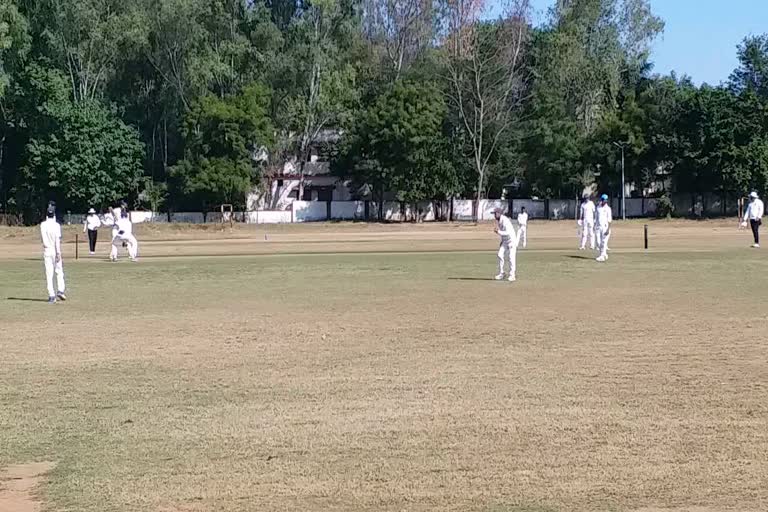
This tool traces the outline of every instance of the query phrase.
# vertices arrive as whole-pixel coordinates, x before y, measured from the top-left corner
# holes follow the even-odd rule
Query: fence
[[[288,210],[263,210],[231,213],[235,222],[254,224],[265,224],[328,221],[375,221],[379,219],[389,222],[470,221],[474,219],[475,201],[455,199],[451,201],[436,201],[411,204],[394,201],[383,202],[380,207],[376,201],[294,201]],[[514,217],[525,207],[531,219],[576,219],[579,204],[576,199],[565,200],[510,199],[506,200],[480,200],[478,212],[479,221],[493,220],[493,210],[500,208]],[[675,215],[691,217],[736,216],[738,207],[737,199],[720,197],[713,194],[694,197],[690,195],[672,195],[672,201],[675,207]],[[130,216],[133,223],[222,223],[222,212],[182,212],[162,213],[142,211],[131,211]],[[627,218],[640,218],[657,216],[657,200],[652,198],[625,198],[625,205]],[[65,214],[61,220],[68,224],[82,224],[85,214]],[[13,215],[0,215],[0,223],[13,225],[20,223],[20,217]],[[613,198],[611,202],[615,218],[621,218],[621,198]]]

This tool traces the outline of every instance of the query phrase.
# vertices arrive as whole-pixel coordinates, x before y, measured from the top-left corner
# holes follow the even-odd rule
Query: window
[[[282,179],[278,179],[277,182],[277,186],[278,188],[282,188],[284,185],[284,181]]]

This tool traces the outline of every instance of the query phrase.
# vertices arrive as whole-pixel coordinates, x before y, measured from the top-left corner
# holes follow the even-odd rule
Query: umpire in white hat
[[[754,241],[753,248],[760,248],[759,229],[762,223],[762,218],[764,214],[764,205],[757,192],[753,191],[750,195],[750,202],[744,212],[744,215],[742,221],[742,227],[746,227],[748,221],[749,222],[753,235]]]

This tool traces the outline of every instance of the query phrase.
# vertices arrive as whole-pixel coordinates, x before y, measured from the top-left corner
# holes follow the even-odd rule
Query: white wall
[[[548,218],[553,220],[576,219],[576,212],[577,202],[574,200],[557,200],[553,199],[549,201],[549,213]]]
[[[204,223],[204,216],[202,212],[176,212],[171,214],[171,222],[178,223],[187,223],[200,224]]]
[[[548,213],[546,210],[546,203],[542,200],[520,199],[514,199],[512,204],[513,208],[512,214],[516,216],[520,212],[522,207],[525,207],[529,215],[529,218],[536,219],[544,219],[548,218]]]
[[[335,201],[331,203],[331,218],[339,220],[363,220],[365,217],[365,201]]]
[[[261,210],[259,211],[251,211],[245,213],[245,221],[249,224],[267,224],[292,223],[292,210]]]
[[[490,200],[486,199],[480,201],[479,210],[479,220],[485,221],[494,220],[494,213],[493,213],[496,208],[500,208],[506,215],[508,208],[508,202],[505,200]]]
[[[469,221],[473,220],[473,214],[472,216],[473,206],[473,200],[453,200],[453,219],[457,221]]]
[[[327,220],[327,202],[295,201],[292,204],[293,216],[294,222],[299,222],[322,221]]]

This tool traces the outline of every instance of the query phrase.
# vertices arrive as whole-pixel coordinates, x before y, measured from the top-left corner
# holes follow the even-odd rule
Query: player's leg
[[[599,254],[597,258],[596,257],[597,261],[604,261],[603,256],[604,251],[603,249],[604,237],[604,233],[598,227],[595,231],[595,233]]]
[[[55,256],[44,254],[44,265],[46,277],[47,293],[48,293],[49,301],[55,301],[56,292],[54,286],[54,276]]]
[[[112,261],[116,261],[118,257],[118,248],[120,244],[121,246],[121,242],[118,237],[114,237],[112,241],[110,253],[110,260]]]
[[[499,272],[495,279],[500,280],[504,278],[504,269],[505,247],[506,244],[501,243],[498,251],[497,256],[499,268]]]
[[[579,250],[583,250],[585,249],[588,237],[588,233],[589,229],[588,225],[582,223],[580,233],[580,235]]]
[[[752,230],[754,242],[754,247],[759,247],[759,223],[756,219],[751,219],[750,221],[750,225]]]
[[[516,281],[516,252],[517,248],[514,244],[510,242],[507,249],[508,250],[509,268],[509,274],[508,281]]]
[[[589,225],[587,230],[590,247],[591,250],[595,250],[596,246],[596,232],[594,226],[595,225]]]
[[[138,255],[138,243],[136,238],[131,234],[127,239],[129,256],[132,260],[136,260]]]
[[[522,237],[521,235],[522,240],[522,244],[523,248],[527,248],[527,224],[526,226],[522,226],[521,229]]]
[[[58,294],[57,292],[57,297],[62,300],[66,300],[65,290],[66,290],[63,267],[63,262],[60,258],[56,263],[55,261],[54,271],[56,276],[57,286]]]

